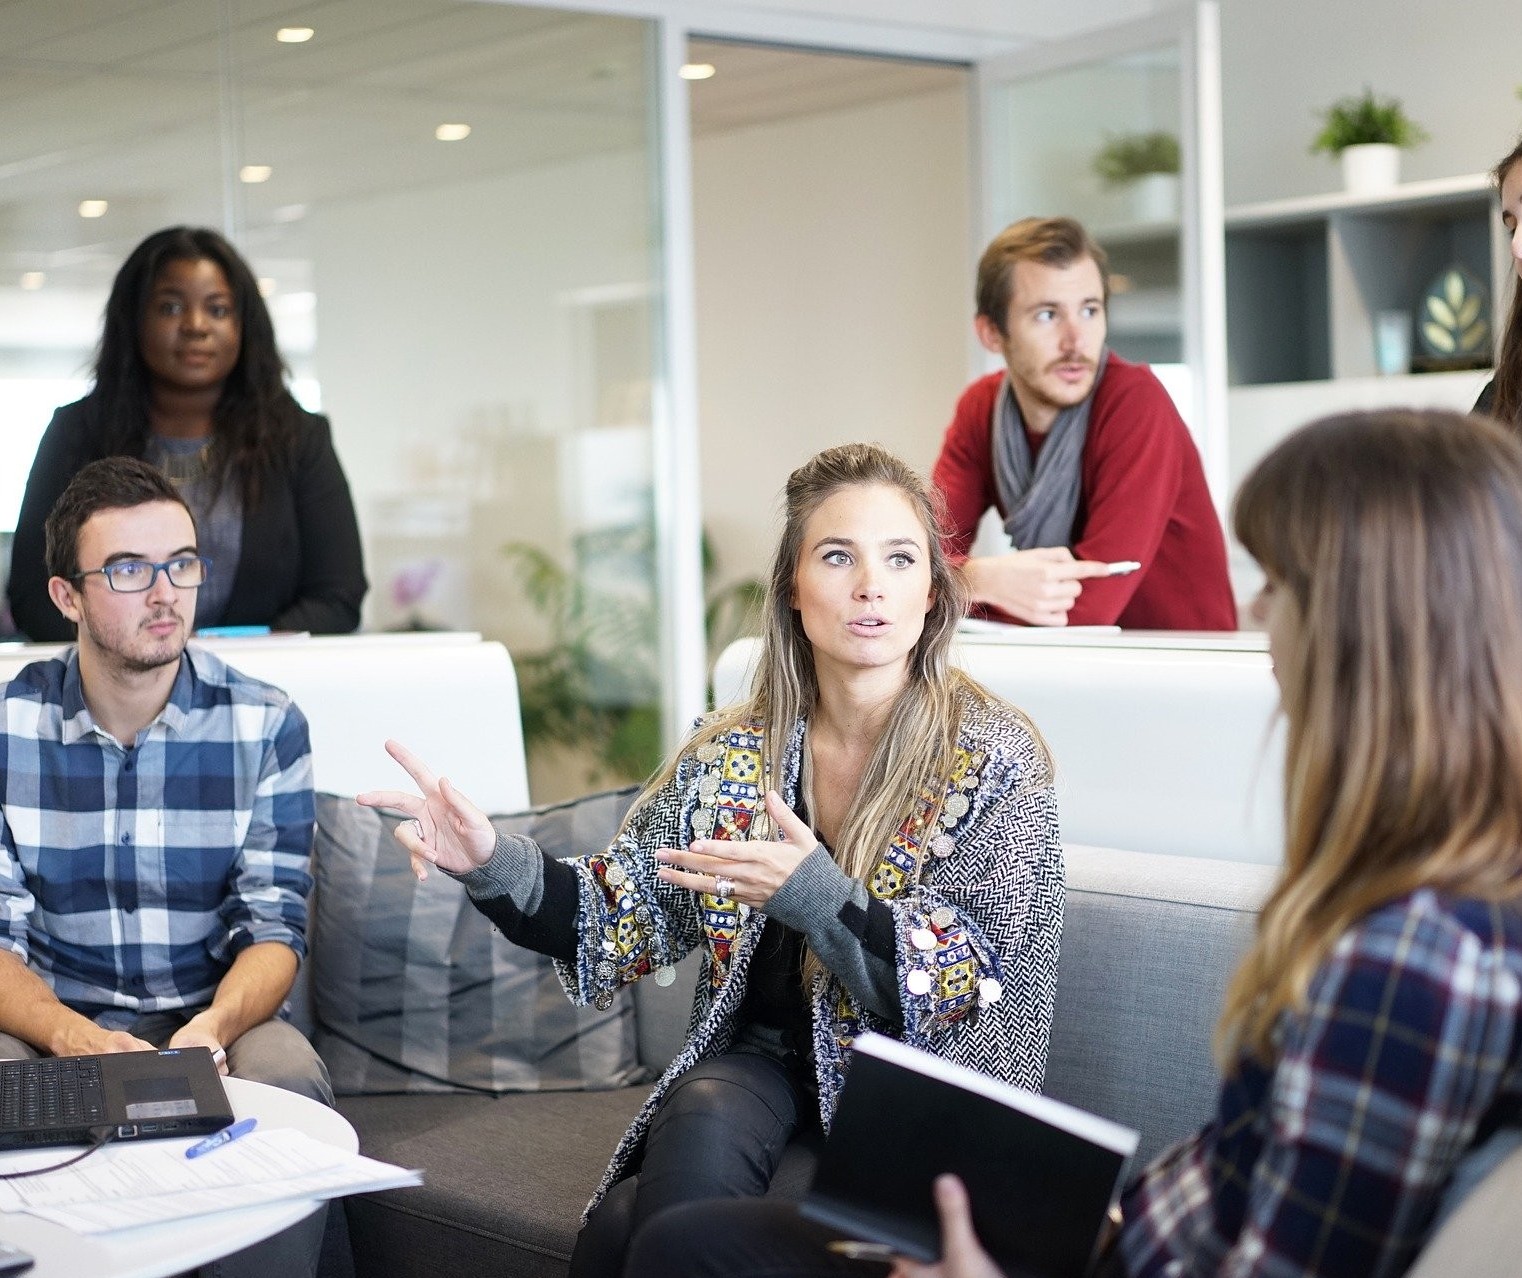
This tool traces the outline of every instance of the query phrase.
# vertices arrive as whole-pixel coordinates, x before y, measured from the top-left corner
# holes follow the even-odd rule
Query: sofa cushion
[[[1406,1278],[1450,1278],[1457,1274],[1469,1278],[1512,1278],[1519,1270],[1518,1254],[1522,1251],[1522,1217],[1516,1207],[1522,1199],[1522,1148],[1516,1148],[1515,1133],[1510,1133],[1498,1147],[1510,1146],[1510,1152],[1475,1185],[1465,1187],[1468,1191],[1458,1205],[1442,1221]]]
[[[409,1274],[419,1278],[457,1278],[462,1274],[510,1274],[517,1278],[563,1278],[582,1213],[618,1141],[649,1092],[645,1087],[590,1094],[511,1095],[499,1097],[360,1097],[342,1100],[338,1108],[356,1126],[364,1154],[427,1171],[422,1187],[350,1198],[346,1203],[358,1274]]]
[[[340,1094],[477,1091],[493,1092],[621,1087],[640,1078],[632,1000],[620,999],[606,1012],[575,1008],[566,997],[548,959],[511,944],[471,904],[463,889],[447,875],[435,872],[419,885],[391,832],[400,818],[359,807],[350,797],[318,795],[314,874],[316,880],[313,958],[314,1041]],[[532,837],[551,856],[580,854],[606,846],[636,791],[628,789],[593,795],[573,802],[492,819],[498,829]]]
[[[1277,867],[1263,865],[1068,845],[1064,848],[1068,890],[1052,1038],[1045,1088],[1050,1095],[1140,1130],[1137,1168],[1167,1145],[1191,1133],[1210,1116],[1218,1086],[1210,1045],[1226,984],[1253,935],[1258,910],[1277,876]]]

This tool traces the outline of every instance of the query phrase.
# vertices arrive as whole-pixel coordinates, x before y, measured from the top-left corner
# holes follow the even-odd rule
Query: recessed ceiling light
[[[464,123],[442,123],[435,129],[435,136],[437,140],[445,142],[452,142],[466,139],[471,133],[471,126]]]
[[[307,205],[300,203],[279,206],[273,210],[271,217],[275,222],[284,224],[299,221],[306,217],[308,210]]]
[[[269,180],[272,174],[272,167],[268,165],[251,164],[240,167],[239,176],[241,181],[247,184],[258,184]]]
[[[278,42],[293,44],[304,43],[311,40],[316,32],[310,27],[283,27],[276,31],[276,38]]]
[[[103,199],[87,199],[80,202],[77,210],[80,217],[90,219],[103,217],[108,210],[108,202]]]
[[[698,81],[710,79],[716,74],[716,66],[706,63],[689,63],[679,67],[679,75],[684,79],[690,81]]]
[[[265,298],[268,298],[275,293],[277,286],[277,281],[272,277],[259,277],[257,282],[260,295]]]
[[[20,287],[25,290],[34,291],[43,287],[46,278],[44,272],[38,271],[27,271],[20,276]]]

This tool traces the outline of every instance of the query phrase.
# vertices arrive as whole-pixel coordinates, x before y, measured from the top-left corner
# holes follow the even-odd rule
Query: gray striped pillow
[[[576,1008],[567,1000],[548,959],[509,943],[471,904],[462,887],[441,872],[418,884],[391,833],[399,818],[359,807],[352,798],[319,793],[314,854],[313,993],[317,1025],[313,1038],[339,1094],[606,1089],[641,1081],[632,1000],[620,999],[607,1012]],[[606,847],[637,790],[631,788],[492,819],[498,829],[530,836],[551,856],[565,857]]]

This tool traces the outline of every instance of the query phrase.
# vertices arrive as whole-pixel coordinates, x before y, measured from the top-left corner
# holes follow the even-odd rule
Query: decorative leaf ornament
[[[1455,266],[1445,270],[1428,288],[1422,304],[1419,329],[1423,347],[1431,357],[1449,359],[1477,356],[1488,352],[1490,334],[1486,288],[1464,268]]]

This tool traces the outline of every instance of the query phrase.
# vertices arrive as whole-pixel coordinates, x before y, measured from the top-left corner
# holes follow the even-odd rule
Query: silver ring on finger
[[[734,880],[724,875],[714,874],[715,895],[720,898],[727,898],[732,897],[736,887]]]
[[[420,842],[425,842],[425,837],[423,824],[420,819],[415,818],[411,820],[411,824],[414,828],[415,837]]]

